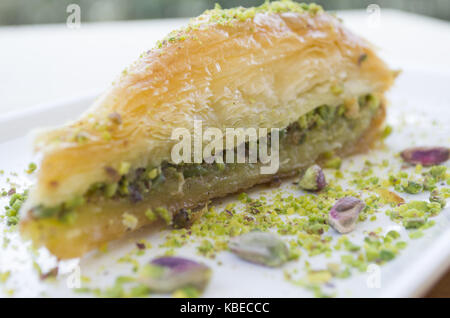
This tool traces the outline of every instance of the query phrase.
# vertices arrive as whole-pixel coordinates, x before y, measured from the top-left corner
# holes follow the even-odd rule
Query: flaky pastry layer
[[[108,182],[110,178],[103,168],[107,166],[118,169],[122,162],[130,163],[132,167],[151,165],[157,166],[164,161],[170,161],[170,151],[175,142],[170,137],[175,128],[187,128],[192,132],[194,119],[203,120],[203,128],[272,127],[284,128],[304,114],[321,105],[335,106],[355,103],[355,97],[371,93],[381,95],[389,88],[393,81],[393,74],[375,54],[370,44],[347,30],[337,18],[324,12],[300,10],[291,1],[286,4],[269,5],[267,10],[259,10],[245,17],[217,20],[217,10],[208,11],[185,29],[174,33],[156,48],[145,53],[123,73],[80,119],[65,126],[42,133],[36,140],[36,148],[43,156],[36,187],[31,192],[29,204],[55,205],[82,194],[95,182]]]

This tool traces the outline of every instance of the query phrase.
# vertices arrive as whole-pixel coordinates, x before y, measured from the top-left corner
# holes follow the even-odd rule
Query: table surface
[[[134,21],[103,23],[82,23],[80,29],[70,29],[65,24],[32,26],[0,27],[0,37],[2,45],[0,52],[0,98],[0,114],[23,111],[37,106],[87,95],[97,94],[107,87],[124,68],[171,30],[186,23],[187,19],[166,19],[164,20]],[[373,23],[373,17],[363,11],[346,11],[337,13],[348,27],[368,39],[379,48],[379,53],[394,69],[424,69],[439,72],[450,70],[450,23],[425,17],[382,8],[379,23]],[[432,289],[427,295],[433,297],[450,297],[450,270]]]

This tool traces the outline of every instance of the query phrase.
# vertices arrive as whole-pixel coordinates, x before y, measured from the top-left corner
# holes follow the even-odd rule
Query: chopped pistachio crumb
[[[322,271],[310,271],[307,276],[308,281],[311,283],[315,284],[320,283],[320,284],[329,282],[331,280],[332,276],[332,274],[328,271],[324,270]]]
[[[10,271],[6,271],[4,272],[0,272],[0,283],[6,283],[9,278],[10,278],[11,274],[11,272]]]
[[[159,172],[158,174],[158,168],[153,168],[155,169],[150,170],[148,174],[148,176],[150,179],[154,179],[158,176]]]
[[[340,169],[342,163],[342,159],[338,157],[334,157],[329,159],[324,162],[324,168],[335,169]]]
[[[386,125],[383,130],[382,133],[382,138],[385,139],[391,135],[393,130],[392,126],[390,125]]]
[[[27,168],[26,173],[30,174],[34,172],[37,168],[37,165],[35,163],[31,162],[30,164],[29,162],[28,169]]]
[[[157,219],[157,215],[154,213],[152,209],[147,209],[145,212],[145,216],[151,221],[155,221]]]
[[[128,173],[130,169],[131,165],[129,162],[121,162],[120,166],[118,171],[120,175],[124,175]]]
[[[127,229],[128,229],[132,230],[136,228],[138,223],[138,219],[133,215],[128,213],[123,213],[122,216],[122,221],[123,225],[127,227]]]
[[[155,209],[155,213],[160,217],[167,223],[165,224],[171,224],[172,220],[172,216],[170,212],[165,208],[161,207],[159,207]]]
[[[412,194],[416,194],[422,192],[423,188],[422,184],[412,181],[408,181],[406,185],[404,187],[403,185],[403,190],[407,193]]]
[[[172,297],[177,298],[196,298],[200,297],[200,293],[201,294],[196,288],[187,286],[181,289],[176,290],[172,295]]]
[[[411,232],[409,235],[410,238],[412,239],[416,239],[420,238],[425,234],[421,231],[419,230],[417,231]]]
[[[18,224],[19,220],[19,211],[22,205],[26,199],[28,195],[28,190],[26,190],[22,193],[14,193],[10,198],[9,203],[5,208],[5,214],[7,218],[7,225],[12,226]]]

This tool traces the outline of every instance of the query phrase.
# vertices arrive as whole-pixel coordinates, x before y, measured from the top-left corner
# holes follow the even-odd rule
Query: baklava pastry
[[[194,215],[191,211],[213,199],[282,177],[292,176],[331,153],[343,156],[366,150],[377,140],[385,115],[384,92],[393,84],[394,74],[374,52],[370,44],[346,29],[339,19],[323,11],[320,6],[300,4],[290,1],[266,3],[258,8],[215,9],[207,11],[181,30],[174,31],[125,70],[106,92],[77,120],[61,127],[40,132],[35,141],[36,150],[42,157],[36,183],[21,211],[21,233],[38,245],[44,245],[60,259],[77,257],[129,232],[150,224],[164,224],[183,226],[191,222]],[[180,141],[173,138],[174,129],[183,128],[194,135],[196,121],[201,122],[203,130],[213,128],[224,133],[229,128],[279,128],[279,166],[273,173],[262,173],[263,163],[191,162],[174,162],[172,154],[173,147]]]

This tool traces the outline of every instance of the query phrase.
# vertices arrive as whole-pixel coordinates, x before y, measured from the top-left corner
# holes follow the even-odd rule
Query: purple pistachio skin
[[[403,160],[410,164],[417,165],[415,164],[420,164],[424,166],[428,166],[437,165],[442,163],[448,160],[450,155],[450,148],[442,147],[416,147],[414,148],[409,148],[401,152],[401,156]]]
[[[337,231],[342,234],[350,232],[354,230],[359,214],[365,206],[365,203],[361,200],[357,198],[349,196],[339,199],[335,204],[329,211],[329,224]]]
[[[180,272],[189,270],[193,268],[203,267],[207,267],[204,265],[191,260],[179,257],[160,257],[151,261],[151,264],[160,266],[165,267],[173,271]]]
[[[317,176],[317,187],[318,185],[317,191],[321,191],[326,185],[326,181],[325,176],[322,170],[323,169],[320,169]]]
[[[187,259],[179,257],[161,257],[155,259],[150,262],[150,265],[156,266],[164,268],[164,271],[159,276],[141,277],[141,282],[148,285],[153,291],[165,293],[174,291],[182,287],[191,286],[201,290],[205,288],[209,281],[212,273],[211,269],[206,265]]]
[[[299,187],[305,190],[312,191],[321,191],[326,185],[326,181],[325,176],[322,169],[317,165],[313,165],[306,170],[304,174],[299,181]]]

